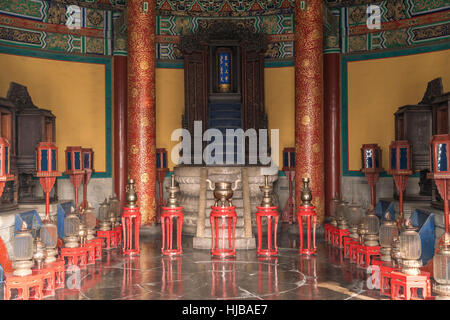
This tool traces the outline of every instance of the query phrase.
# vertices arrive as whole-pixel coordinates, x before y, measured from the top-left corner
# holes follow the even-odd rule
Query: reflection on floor
[[[286,299],[309,299],[328,300],[361,299],[368,300],[389,298],[380,296],[379,290],[368,290],[367,285],[369,276],[365,269],[360,268],[343,258],[343,250],[324,244],[322,236],[318,241],[318,255],[309,257],[298,255],[298,236],[290,235],[284,230],[288,227],[283,224],[279,240],[279,256],[271,258],[260,258],[256,256],[256,250],[238,251],[236,257],[223,260],[212,258],[208,250],[197,250],[192,248],[192,237],[183,236],[183,255],[178,257],[165,257],[160,254],[161,235],[141,237],[141,255],[133,258],[124,257],[119,249],[104,252],[102,261],[81,270],[74,268],[68,269],[66,275],[67,283],[65,289],[56,290],[56,296],[49,299],[71,300],[90,299],[116,300],[121,299]],[[3,298],[3,288],[0,293]]]

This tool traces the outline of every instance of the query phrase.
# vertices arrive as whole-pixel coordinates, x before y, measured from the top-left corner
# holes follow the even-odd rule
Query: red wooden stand
[[[50,211],[49,206],[50,200],[49,195],[54,185],[56,180],[56,176],[43,176],[38,174],[37,172],[36,176],[40,178],[40,183],[45,194],[46,207],[46,219],[49,219],[50,215]],[[61,173],[59,173],[60,177]]]
[[[370,267],[371,275],[370,279],[372,280],[372,288],[370,289],[379,289],[377,288],[376,287],[376,283],[380,278],[380,270],[381,266],[384,262],[380,260],[376,257],[377,258],[373,258],[371,261]]]
[[[380,254],[380,250],[381,246],[369,246],[359,245],[357,248],[357,266],[366,268],[367,267],[371,264],[371,257],[374,256],[379,256]]]
[[[92,170],[90,169],[85,169],[84,177],[83,182],[83,200],[81,205],[83,209],[89,208],[88,207],[87,194],[87,185],[90,179],[92,174]]]
[[[78,194],[78,190],[82,182],[84,177],[84,173],[82,172],[80,173],[74,173],[68,174],[71,182],[75,190],[75,207],[78,208],[78,198],[79,200]]]
[[[178,255],[182,254],[181,235],[184,216],[182,212],[183,207],[162,207],[162,211],[160,220],[162,228],[162,246],[161,251],[163,255]],[[176,248],[173,248],[173,231],[174,223],[173,219],[176,219],[177,232],[176,241]]]
[[[300,205],[298,209],[297,216],[297,222],[299,227],[300,239],[300,244],[299,253],[308,255],[315,254],[317,250],[315,240],[317,217],[314,206],[306,206]],[[307,239],[306,243],[306,247],[304,247],[303,242],[303,225],[305,219],[306,221],[306,235]]]
[[[107,250],[117,248],[117,233],[113,228],[112,230],[102,231],[103,230],[98,230],[97,233],[97,237],[100,238],[104,238],[105,240],[105,245],[104,249]]]
[[[57,261],[50,263],[55,272],[55,289],[63,289],[65,286],[65,261],[62,259],[58,259]]]
[[[344,254],[344,258],[350,258],[350,246],[353,241],[359,243],[352,238],[347,236],[344,236],[343,238]]]
[[[211,255],[215,256],[226,257],[233,256],[236,254],[235,243],[235,228],[237,220],[237,216],[235,210],[236,206],[225,207],[221,207],[211,206],[212,210],[210,215],[210,219],[212,236],[212,244]],[[228,245],[226,248],[225,235],[225,226],[228,220]],[[221,247],[219,241],[219,217],[221,221],[222,236]]]
[[[136,255],[140,253],[139,240],[140,227],[141,219],[141,215],[138,207],[131,208],[129,207],[124,207],[124,211],[122,215],[123,240],[123,254],[132,255]],[[134,234],[134,240],[133,237],[133,232]],[[132,231],[134,227],[134,232]]]
[[[105,239],[101,238],[98,237],[87,241],[86,243],[91,245],[94,246],[95,250],[95,260],[101,260],[102,258],[102,247]]]
[[[350,242],[349,247],[349,257],[350,263],[357,263],[357,251],[360,244],[358,241],[352,241],[354,242]]]
[[[43,297],[43,292],[44,282],[42,274],[33,269],[32,275],[24,276],[16,276],[11,273],[5,273],[4,296],[4,300],[11,300],[12,294],[12,290],[17,289],[17,297],[13,300],[41,300]]]
[[[113,228],[114,232],[115,230],[116,247],[118,247],[122,244],[123,238],[122,231],[123,233],[122,227],[120,226]]]
[[[258,211],[256,213],[256,219],[258,235],[258,242],[257,255],[269,256],[278,254],[277,239],[278,214],[276,210],[277,209],[276,205],[271,207],[257,207]],[[267,249],[262,249],[262,220],[263,216],[267,218],[267,240],[268,242]],[[272,218],[274,221],[274,226],[272,231]],[[274,239],[272,247],[272,245],[272,235]]]
[[[331,241],[332,236],[331,235],[335,227],[330,224],[324,224],[324,232],[325,242],[330,243]]]
[[[72,265],[76,265],[80,267],[85,267],[87,264],[87,248],[85,247],[79,246],[81,247],[72,248],[62,247],[61,250],[61,259],[64,260],[67,258],[67,263],[65,264]]]
[[[93,242],[86,242],[85,246],[84,246],[86,249],[86,255],[87,253],[86,260],[86,264],[89,265],[95,264],[96,256],[96,244]]]
[[[343,248],[344,246],[343,242],[343,238],[349,235],[351,233],[346,229],[340,229],[336,228],[333,233],[332,236],[332,245],[339,248]]]
[[[383,295],[387,296],[391,296],[391,273],[394,271],[398,272],[401,271],[400,268],[394,268],[390,262],[385,262],[380,265],[380,294]]]
[[[430,274],[427,272],[421,272],[421,274],[416,276],[404,274],[404,273],[396,271],[392,271],[390,275],[391,279],[391,300],[421,300],[429,298],[431,295],[431,287]],[[419,298],[417,292],[418,288],[423,290],[423,299]],[[401,289],[403,289],[403,293],[402,294]]]
[[[166,206],[166,202],[164,198],[163,187],[164,180],[166,175],[169,170],[168,168],[156,168],[157,174],[156,176],[159,187],[159,196],[157,200],[157,208],[156,219],[156,223],[160,223],[161,219],[161,215],[164,210],[163,206]]]
[[[293,181],[295,178],[295,170],[284,170],[288,179],[289,185],[289,196],[286,203],[282,216],[282,222],[287,222],[291,224],[295,222],[295,199],[293,195]]]

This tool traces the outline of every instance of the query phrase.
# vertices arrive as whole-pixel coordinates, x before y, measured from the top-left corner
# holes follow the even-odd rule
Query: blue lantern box
[[[66,157],[66,169],[65,174],[71,175],[72,174],[84,174],[83,152],[81,146],[68,146],[65,151]]]
[[[284,148],[283,151],[283,171],[288,171],[295,170],[295,148]]]

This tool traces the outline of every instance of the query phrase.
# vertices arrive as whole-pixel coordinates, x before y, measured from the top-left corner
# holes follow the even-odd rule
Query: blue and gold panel
[[[82,169],[81,166],[81,157],[80,152],[75,152],[74,155],[74,162],[75,162],[74,164],[75,168],[73,169],[77,170],[81,170]]]
[[[52,162],[51,167],[52,167],[52,171],[56,171],[57,169],[57,157],[56,150],[54,149],[52,149],[51,152],[52,161],[50,162]]]
[[[231,56],[230,52],[219,52],[218,55],[218,76],[219,90],[222,92],[226,92],[230,90],[231,84]]]
[[[41,171],[48,171],[48,150],[44,149],[42,150],[41,151],[41,161],[40,166]]]

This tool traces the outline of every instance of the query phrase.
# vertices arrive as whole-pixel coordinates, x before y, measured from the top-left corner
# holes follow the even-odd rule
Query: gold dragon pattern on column
[[[128,124],[128,169],[129,177],[135,179],[138,198],[138,203],[142,217],[142,225],[153,225],[156,221],[156,153],[155,129],[156,125],[155,112],[156,107],[155,102],[155,24],[156,20],[155,11],[155,1],[129,0],[128,5]]]
[[[324,218],[324,168],[323,125],[323,61],[322,57],[323,43],[322,0],[316,0],[302,1],[296,0],[295,7],[295,142],[296,154],[295,159],[296,171],[295,175],[296,203],[301,204],[300,198],[302,178],[307,177],[311,179],[310,185],[313,195],[313,201],[318,217],[318,223],[322,223]]]

